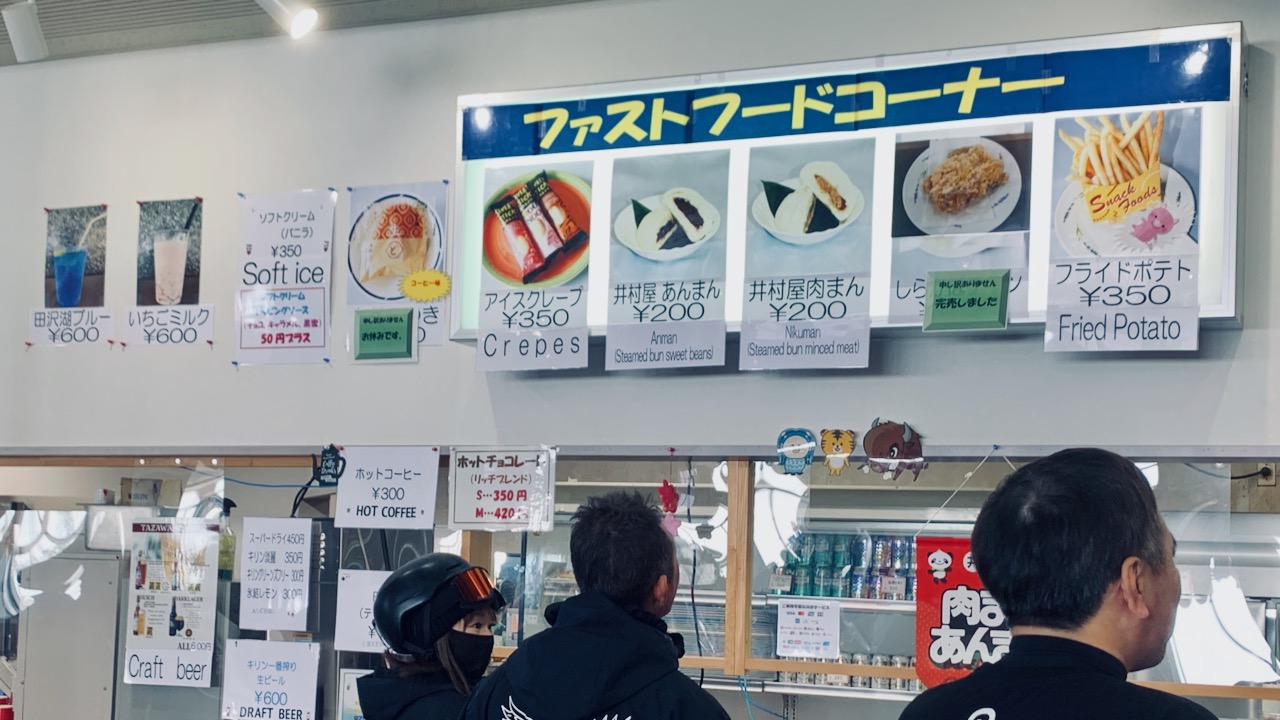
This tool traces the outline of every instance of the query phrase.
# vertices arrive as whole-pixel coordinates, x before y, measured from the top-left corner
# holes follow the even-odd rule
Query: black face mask
[[[449,640],[450,650],[459,668],[468,681],[473,685],[482,678],[491,661],[494,645],[494,637],[490,635],[483,635],[471,634],[450,629]]]

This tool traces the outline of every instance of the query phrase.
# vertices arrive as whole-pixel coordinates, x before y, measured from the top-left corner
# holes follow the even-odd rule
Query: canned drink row
[[[908,575],[914,573],[917,565],[914,540],[909,536],[854,534],[804,533],[793,537],[790,542],[787,564],[790,568],[808,567],[812,571],[827,567],[843,570],[845,568],[864,573]]]
[[[906,576],[854,572],[844,573],[833,568],[820,568],[815,571],[803,566],[790,569],[784,567],[775,569],[775,578],[770,581],[770,594],[815,597],[871,599],[882,600],[915,600],[918,580],[914,574]]]
[[[779,681],[785,683],[847,687],[867,689],[918,692],[925,690],[922,684],[917,678],[886,678],[862,676],[847,676],[842,674],[815,672],[811,673],[789,672],[779,672]],[[910,656],[852,653],[844,653],[838,660],[820,661],[813,661],[882,667],[915,668],[915,658]]]

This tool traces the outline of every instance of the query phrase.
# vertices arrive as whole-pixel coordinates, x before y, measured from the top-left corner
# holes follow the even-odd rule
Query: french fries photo
[[[1119,185],[1138,179],[1160,163],[1159,153],[1164,127],[1164,111],[1148,111],[1140,113],[1132,122],[1127,114],[1121,114],[1119,128],[1108,115],[1096,117],[1096,125],[1085,118],[1074,118],[1084,131],[1084,136],[1074,136],[1060,129],[1059,138],[1073,150],[1072,172],[1068,179],[1079,182],[1083,187]]]

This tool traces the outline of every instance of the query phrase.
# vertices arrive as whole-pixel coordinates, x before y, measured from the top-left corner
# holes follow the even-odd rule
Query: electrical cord
[[[697,578],[697,542],[691,542],[692,556],[690,587],[690,604],[699,658],[703,656],[703,650],[695,591]],[[694,493],[694,475],[691,457],[686,459],[687,465],[687,473],[686,488],[690,501],[686,506],[686,520],[692,526],[692,509]],[[699,669],[699,686],[701,687],[705,681],[705,669]]]
[[[743,695],[744,702],[747,708],[750,720],[754,720],[754,709],[759,709],[774,717],[786,720],[786,716],[754,702],[748,694],[746,678],[739,676],[739,686]]]

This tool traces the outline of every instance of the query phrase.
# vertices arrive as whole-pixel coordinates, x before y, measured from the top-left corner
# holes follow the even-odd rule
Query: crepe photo
[[[406,276],[423,269],[439,269],[443,267],[443,223],[440,217],[447,195],[445,183],[420,183],[403,185],[351,188],[351,224],[348,235],[348,263],[349,273],[348,304],[363,304],[376,301],[402,300],[401,280]]]
[[[751,148],[746,191],[747,277],[817,274],[833,272],[869,271],[874,157],[874,139],[848,140],[759,146]]]
[[[522,288],[554,287],[570,282],[582,274],[589,262],[591,203],[590,175],[556,168],[539,167],[534,169],[517,171],[514,176],[496,185],[485,204],[484,237],[484,266],[490,275],[507,285]]]
[[[1200,144],[1200,110],[1194,108],[1171,110],[1158,109],[1060,119],[1057,124],[1054,157],[1054,257],[1131,256],[1194,254],[1198,252],[1196,224]]]
[[[893,237],[1024,231],[1029,229],[1031,142],[1029,125],[1015,128],[994,128],[987,134],[976,128],[975,134],[960,136],[900,136],[895,151],[895,196],[893,227]]]

